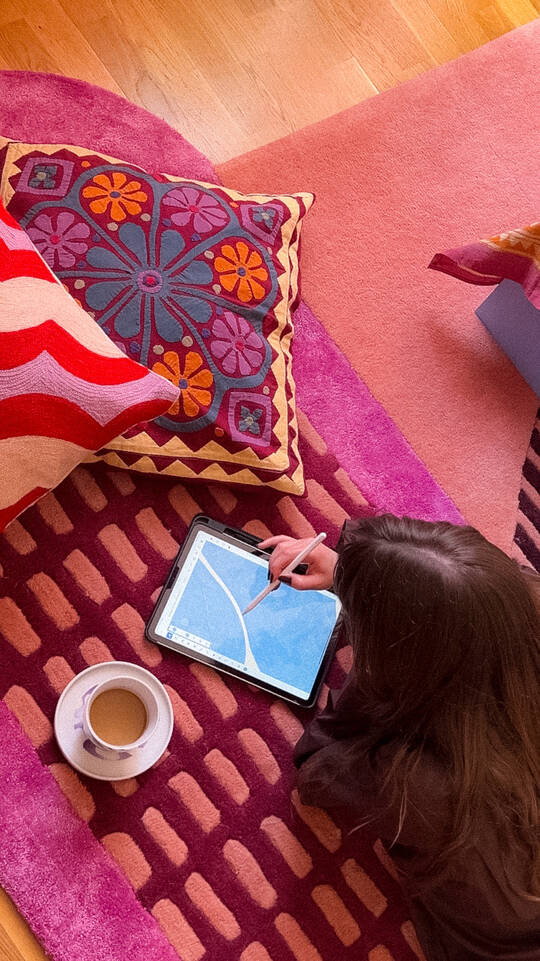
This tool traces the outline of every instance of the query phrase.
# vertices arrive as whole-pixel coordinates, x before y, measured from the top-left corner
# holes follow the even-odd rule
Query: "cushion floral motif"
[[[104,446],[120,432],[143,420],[165,413],[170,406],[177,403],[178,387],[125,356],[77,304],[55,277],[34,247],[31,240],[0,203],[0,477],[0,530],[29,505],[55,486],[90,453]]]
[[[303,475],[297,447],[297,428],[290,351],[292,333],[291,312],[298,298],[298,252],[301,221],[314,199],[310,194],[283,196],[246,196],[221,187],[164,175],[152,175],[135,166],[75,147],[31,145],[3,141],[2,194],[7,208],[21,223],[49,266],[121,349],[175,385],[180,395],[168,412],[152,423],[136,427],[105,445],[100,455],[114,466],[186,477],[249,484],[265,483],[291,493],[303,492]]]

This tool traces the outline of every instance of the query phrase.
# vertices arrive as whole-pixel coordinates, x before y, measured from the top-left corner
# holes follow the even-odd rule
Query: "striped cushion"
[[[177,399],[178,389],[166,380],[125,356],[61,285],[37,252],[29,238],[0,204],[0,477],[0,531],[29,505],[55,486],[78,464],[119,434],[136,424],[164,413]]]

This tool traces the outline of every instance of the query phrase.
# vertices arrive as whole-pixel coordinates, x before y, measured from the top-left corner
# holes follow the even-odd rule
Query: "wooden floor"
[[[483,44],[540,15],[540,0],[136,0],[46,0],[0,0],[0,67],[55,72],[87,80],[120,94],[167,120],[214,161],[222,161],[310,124]]]
[[[221,162],[319,120],[475,48],[540,15],[540,0],[243,0],[45,0],[0,0],[0,68],[54,72],[86,80],[122,95],[168,121],[215,162]],[[5,894],[0,891],[0,961],[39,961],[45,957]]]

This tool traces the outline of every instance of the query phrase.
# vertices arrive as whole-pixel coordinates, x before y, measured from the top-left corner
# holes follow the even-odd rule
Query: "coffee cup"
[[[91,688],[84,694],[81,715],[81,724],[85,738],[83,746],[86,751],[98,758],[122,760],[135,756],[142,750],[152,736],[158,722],[160,709],[158,700],[153,690],[143,680],[120,673],[118,675],[102,682]]]

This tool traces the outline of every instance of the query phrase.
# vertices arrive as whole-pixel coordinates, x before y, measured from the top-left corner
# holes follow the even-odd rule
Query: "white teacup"
[[[97,757],[121,760],[135,756],[148,742],[155,730],[159,717],[160,709],[158,699],[150,687],[144,681],[122,674],[100,683],[86,692],[83,698],[81,723],[85,737],[84,748],[87,752]],[[146,713],[146,722],[142,721],[143,729],[137,737],[124,743],[118,743],[116,737],[109,736],[109,740],[92,725],[97,725],[95,714],[92,709],[98,697],[108,691],[120,691],[119,700],[123,691],[133,694],[143,706]],[[114,712],[108,727],[114,726]]]

